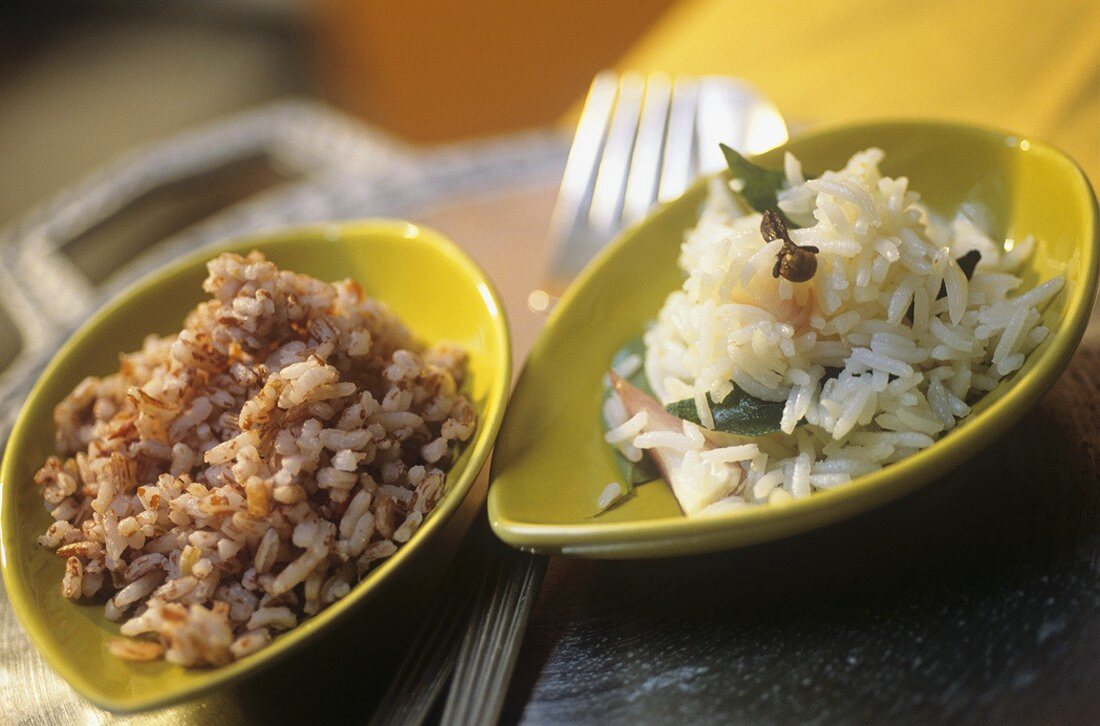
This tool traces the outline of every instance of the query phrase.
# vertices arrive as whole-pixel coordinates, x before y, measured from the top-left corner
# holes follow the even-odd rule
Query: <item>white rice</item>
[[[1059,293],[1064,281],[1059,275],[1026,291],[1018,271],[1036,245],[1032,238],[1001,244],[963,216],[946,224],[936,220],[904,178],[885,178],[878,169],[884,152],[873,148],[855,154],[844,168],[806,182],[797,159],[786,156],[787,185],[778,195],[780,209],[801,228],[790,230],[795,243],[820,247],[817,272],[811,281],[797,284],[770,274],[781,241],[765,242],[760,233],[761,214],[746,210],[725,184],[714,182],[698,224],[684,238],[679,263],[687,278],[680,289],[670,294],[645,338],[645,375],[662,403],[694,398],[704,428],[714,425],[705,397],[721,401],[736,385],[753,397],[784,403],[780,432],[753,439],[711,432],[693,444],[679,433],[646,431],[638,417],[629,419],[614,395],[605,408],[611,442],[633,458],[646,449],[665,449],[682,457],[691,452],[706,452],[706,464],[729,467],[734,490],[715,489],[684,508],[688,514],[798,498],[839,486],[929,446],[970,412],[969,403],[1019,368],[1050,331],[1041,323],[1041,309]],[[969,250],[979,250],[981,259],[970,281],[955,261]],[[826,380],[826,367],[842,368],[840,375]]]

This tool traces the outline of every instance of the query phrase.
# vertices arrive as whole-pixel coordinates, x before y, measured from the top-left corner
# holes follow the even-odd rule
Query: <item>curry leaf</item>
[[[640,336],[629,341],[614,354],[611,367],[617,371],[621,371],[624,363],[633,356],[636,356],[641,363],[635,371],[624,379],[650,396],[655,396],[645,375],[644,369],[645,353],[644,339]]]
[[[969,282],[981,258],[981,253],[977,250],[970,250],[955,261],[960,268]],[[937,295],[937,300],[941,299],[947,296],[947,291],[945,283],[941,283],[940,289]]]
[[[615,463],[623,478],[626,494],[632,493],[634,486],[659,479],[661,475],[658,468],[648,456],[644,456],[639,461],[634,462],[626,458],[618,449],[614,449]]]
[[[978,263],[981,261],[981,253],[977,250],[970,250],[955,261],[963,272],[968,281],[971,279]],[[946,290],[944,290],[944,295],[946,294]]]
[[[633,492],[633,486],[661,478],[660,472],[650,457],[646,456],[636,463],[626,458],[617,448],[613,448],[615,463],[622,476],[625,489],[624,498]],[[643,364],[625,380],[652,397],[653,393],[644,372],[645,346],[641,336],[629,341],[614,354],[611,367],[618,370],[631,356],[637,356]],[[610,387],[605,384],[605,397],[612,395]],[[606,420],[604,424],[606,431]]]
[[[745,436],[762,436],[779,430],[785,403],[766,401],[753,397],[736,386],[721,402],[716,403],[708,396],[708,401],[714,421],[714,430]],[[668,404],[666,410],[677,417],[701,425],[694,399],[686,399]]]
[[[956,262],[964,274],[967,280],[971,280],[974,272],[981,258],[981,253],[977,250],[970,250],[956,260]],[[903,319],[906,324],[912,325],[913,317],[915,313],[914,303],[911,302]],[[941,282],[941,286],[936,298],[938,300],[947,296],[947,291],[945,283]]]
[[[742,182],[741,195],[755,211],[762,213],[766,210],[778,210],[777,192],[781,189],[786,178],[784,171],[763,168],[751,162],[735,150],[723,144],[719,144],[730,171],[731,177]],[[800,227],[780,211],[788,228],[792,229]]]

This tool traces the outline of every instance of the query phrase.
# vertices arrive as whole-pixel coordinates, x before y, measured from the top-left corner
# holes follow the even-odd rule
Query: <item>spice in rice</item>
[[[212,298],[196,306],[177,335],[147,338],[139,351],[122,355],[117,374],[83,380],[55,410],[59,456],[50,457],[34,477],[54,521],[39,541],[66,561],[61,587],[66,599],[104,602],[108,619],[120,621],[123,638],[109,643],[111,654],[133,660],[164,659],[185,666],[220,666],[265,647],[271,639],[346,595],[361,577],[407,542],[443,494],[445,473],[459,443],[469,439],[477,423],[474,408],[461,391],[465,375],[465,351],[447,343],[424,348],[383,304],[368,297],[354,280],[328,283],[280,269],[256,251],[245,257],[226,253],[210,261],[204,289]]]
[[[787,154],[783,171],[762,170],[726,148],[734,181],[713,180],[701,217],[683,241],[679,260],[686,282],[668,296],[644,339],[644,375],[614,372],[604,410],[607,440],[632,467],[649,455],[689,516],[785,502],[840,486],[929,447],[971,413],[972,403],[1017,371],[1049,333],[1040,313],[1060,292],[1065,279],[1058,275],[1027,290],[1021,270],[1036,243],[1030,236],[1005,245],[963,215],[949,221],[936,219],[903,177],[889,178],[879,171],[884,152],[873,148],[855,154],[843,168],[807,179],[797,158]]]

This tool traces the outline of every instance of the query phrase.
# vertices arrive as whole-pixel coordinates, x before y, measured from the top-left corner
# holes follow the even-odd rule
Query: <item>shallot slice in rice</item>
[[[700,428],[667,412],[659,402],[611,371],[609,375],[614,393],[618,395],[629,417],[644,411],[647,419],[646,427],[634,440],[635,446],[648,452],[671,488],[683,512],[690,516],[699,512],[711,504],[738,492],[743,484],[744,470],[740,463],[705,457],[704,452],[715,449],[714,445],[704,437]]]

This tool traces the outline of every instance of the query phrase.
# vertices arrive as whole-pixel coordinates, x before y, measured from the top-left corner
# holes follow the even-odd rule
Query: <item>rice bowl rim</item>
[[[719,551],[779,539],[823,526],[898,498],[956,467],[1007,431],[1044,395],[1067,365],[1086,329],[1096,297],[1100,262],[1100,215],[1096,195],[1085,173],[1073,159],[1053,145],[1025,136],[983,126],[928,119],[884,119],[849,123],[822,124],[795,135],[784,144],[752,157],[773,166],[792,145],[822,143],[845,147],[849,155],[857,151],[843,135],[847,133],[873,137],[901,131],[914,135],[933,132],[967,136],[1045,158],[1063,167],[1076,192],[1069,203],[1085,221],[1076,265],[1069,261],[1064,274],[1075,283],[1065,302],[1063,325],[1053,329],[1040,351],[1028,355],[1024,369],[1013,374],[1004,393],[976,414],[964,418],[965,425],[947,432],[931,446],[874,472],[854,478],[851,482],[792,502],[739,509],[734,512],[695,518],[679,516],[613,522],[593,520],[583,523],[553,523],[533,522],[509,516],[499,480],[507,477],[498,452],[491,465],[488,505],[492,527],[497,536],[512,546],[529,551],[595,558],[622,559],[659,557]],[[698,218],[695,209],[687,209],[687,201],[701,195],[711,176],[702,177],[679,198],[667,203],[640,222],[626,229],[585,268],[559,301],[527,360],[537,360],[553,342],[552,333],[572,303],[604,276],[648,223],[688,215],[691,219],[686,229]],[[514,404],[505,419],[502,436],[506,435],[517,411]],[[516,402],[525,377],[522,372],[512,398]],[[607,447],[601,438],[595,445]]]
[[[504,305],[491,279],[475,261],[445,235],[420,224],[391,218],[370,219],[289,227],[266,233],[237,237],[202,248],[139,279],[109,299],[61,345],[35,383],[15,420],[0,466],[0,571],[11,605],[29,638],[47,661],[77,692],[98,706],[115,713],[131,713],[154,709],[192,698],[274,664],[316,635],[351,614],[388,580],[393,572],[439,531],[466,499],[487,459],[503,419],[512,377],[511,336]],[[478,406],[478,421],[472,440],[463,445],[462,454],[469,457],[464,467],[446,470],[447,489],[418,530],[397,551],[358,581],[347,595],[277,636],[262,650],[214,669],[173,666],[169,669],[195,677],[148,696],[112,698],[97,687],[94,673],[90,678],[52,644],[47,636],[48,626],[32,613],[31,573],[22,572],[14,554],[26,529],[17,519],[20,510],[14,492],[22,481],[16,470],[23,457],[31,421],[52,413],[51,400],[56,397],[54,378],[76,349],[98,333],[102,324],[127,310],[134,298],[168,280],[192,272],[222,252],[246,253],[253,248],[261,252],[299,240],[369,246],[382,236],[404,242],[423,245],[458,269],[475,289],[481,306],[477,312],[488,324],[485,368],[491,378],[485,388],[484,403]],[[402,318],[416,340],[422,340],[419,330]],[[195,304],[206,298],[201,289],[195,288]],[[98,607],[94,604],[73,603],[74,608]],[[53,554],[43,550],[43,558],[55,558]]]

